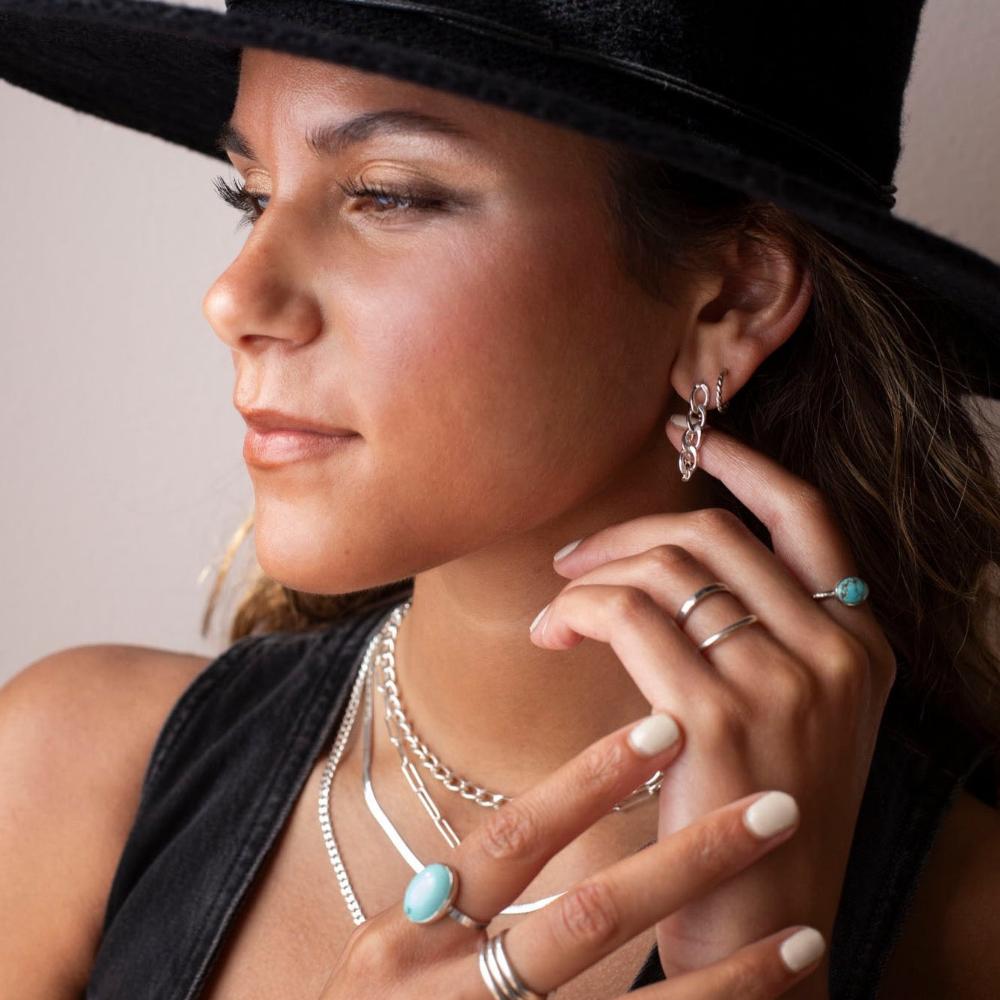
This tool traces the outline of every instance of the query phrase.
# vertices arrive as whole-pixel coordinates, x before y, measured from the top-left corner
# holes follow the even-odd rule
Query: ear
[[[742,233],[724,249],[717,271],[699,274],[688,288],[686,329],[671,372],[671,383],[678,394],[687,401],[695,382],[706,382],[713,407],[715,403],[715,381],[722,368],[728,369],[723,386],[724,403],[746,383],[758,366],[798,328],[812,298],[812,278],[790,250],[777,243]]]

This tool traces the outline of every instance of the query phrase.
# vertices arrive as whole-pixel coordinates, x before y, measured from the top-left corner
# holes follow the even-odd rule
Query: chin
[[[365,552],[350,537],[365,537],[365,533],[332,531],[327,539],[319,532],[301,528],[291,531],[286,524],[272,529],[265,522],[254,526],[254,543],[257,562],[265,575],[288,588],[308,594],[326,595],[345,594],[393,583],[412,575],[412,571],[405,567],[383,564],[383,557],[393,549],[390,544],[380,544],[379,549]]]
[[[357,563],[340,562],[333,554],[325,558],[322,548],[315,545],[301,549],[297,546],[261,544],[258,540],[256,544],[256,557],[261,569],[267,576],[286,587],[308,594],[340,594],[364,588],[369,585],[365,581],[366,574],[357,572]]]

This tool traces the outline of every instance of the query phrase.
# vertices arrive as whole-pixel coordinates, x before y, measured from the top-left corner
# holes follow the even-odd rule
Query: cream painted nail
[[[676,742],[680,734],[678,725],[671,715],[664,713],[652,713],[631,729],[627,737],[629,743],[636,752],[644,756],[652,756],[661,752]]]
[[[556,552],[553,558],[553,561],[557,561],[565,557],[577,547],[583,539],[581,538],[567,544]]]
[[[744,821],[747,828],[758,838],[766,839],[792,826],[798,820],[799,812],[795,799],[785,791],[775,790],[768,793],[759,798],[744,811]]]
[[[686,428],[688,425],[686,416],[682,414],[672,414],[669,419],[670,423],[680,428]]]
[[[529,627],[529,632],[533,632],[538,623],[543,616],[550,605],[546,604],[537,615]]]
[[[813,927],[804,927],[783,941],[779,948],[779,952],[783,962],[790,971],[795,972],[801,971],[822,956],[825,950],[825,942],[822,934]]]

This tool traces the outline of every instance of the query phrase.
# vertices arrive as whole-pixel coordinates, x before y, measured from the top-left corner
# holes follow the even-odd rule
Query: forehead
[[[525,117],[501,108],[408,81],[346,65],[258,48],[245,48],[241,54],[239,85],[234,111],[234,118],[251,105],[256,113],[272,112],[281,115],[305,114],[310,111],[327,117],[331,111],[359,110],[381,106],[407,106],[468,124],[477,119],[502,127],[508,121]]]
[[[231,121],[245,137],[252,133],[263,141],[268,130],[277,129],[305,137],[320,128],[330,133],[357,116],[391,109],[405,112],[394,128],[368,129],[374,131],[404,133],[407,125],[417,123],[414,132],[423,131],[426,138],[436,131],[440,140],[451,140],[452,147],[478,155],[490,152],[497,156],[584,156],[596,153],[601,143],[571,129],[554,125],[515,111],[390,76],[332,62],[258,48],[244,48],[241,55],[239,86]],[[366,126],[356,122],[353,132],[364,131]],[[407,111],[411,113],[409,123],[405,121]]]

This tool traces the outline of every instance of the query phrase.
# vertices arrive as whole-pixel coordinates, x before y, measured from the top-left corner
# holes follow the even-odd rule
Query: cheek
[[[634,360],[649,348],[637,345],[635,327],[625,319],[631,295],[616,272],[601,234],[579,225],[568,231],[549,217],[524,226],[498,226],[491,240],[471,232],[433,246],[392,297],[369,288],[364,301],[384,304],[365,317],[356,317],[365,333],[365,413],[371,421],[373,456],[382,479],[410,492],[410,505],[426,504],[428,517],[466,524],[488,521],[499,526],[554,514],[605,478],[648,433],[649,419],[662,405],[659,375]]]
[[[376,585],[428,569],[508,535],[531,529],[590,496],[642,446],[662,406],[666,375],[648,363],[649,343],[639,341],[643,324],[598,232],[578,223],[570,230],[550,216],[519,226],[498,224],[487,239],[481,227],[449,226],[446,239],[436,236],[385,255],[365,254],[340,269],[331,308],[331,327],[343,332],[342,357],[350,376],[337,390],[345,393],[365,440],[354,455],[319,468],[290,467],[257,493],[255,539],[261,569],[288,585],[314,593],[339,593]]]

